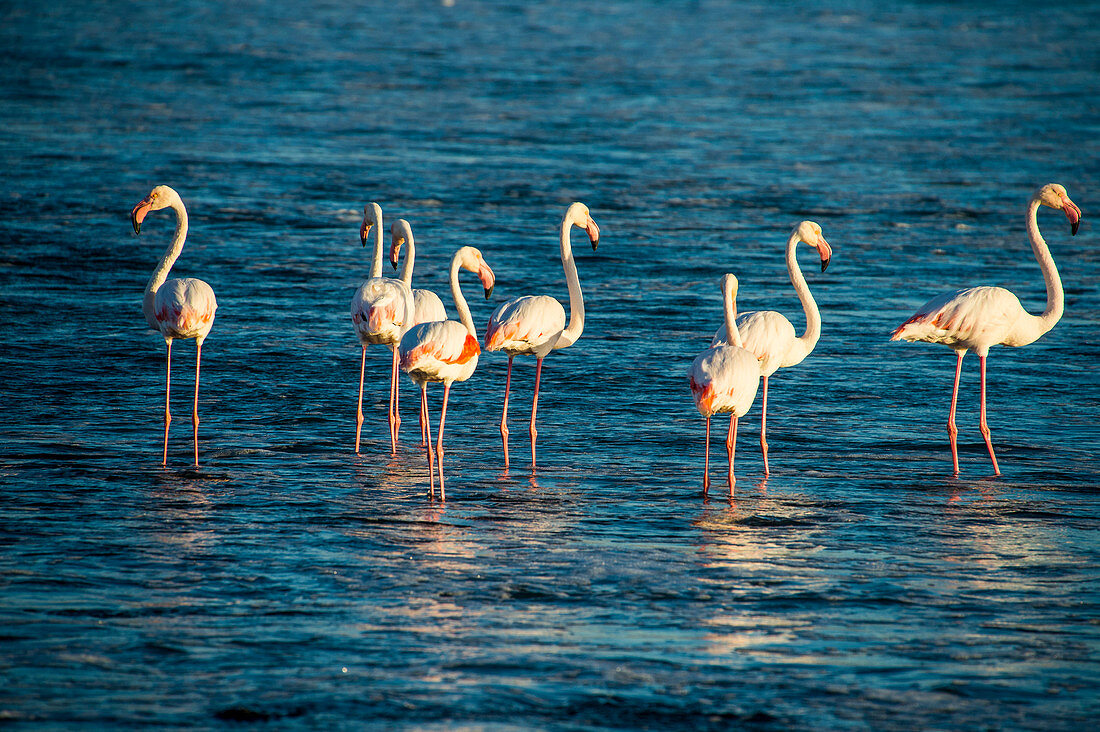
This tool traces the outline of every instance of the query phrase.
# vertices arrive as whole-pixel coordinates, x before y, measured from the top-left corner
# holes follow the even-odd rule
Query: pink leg
[[[421,436],[421,441],[420,446],[423,447],[426,445],[427,438],[426,436],[424,415],[422,410],[419,417],[419,424]]]
[[[736,434],[738,419],[735,414],[731,414],[731,417],[726,441],[729,465],[728,470],[728,482],[731,499],[733,496],[735,480],[734,473],[734,458]]]
[[[986,356],[979,356],[980,368],[980,429],[986,444],[994,469],[996,475],[1001,475],[991,440],[991,433],[986,420]]]
[[[768,459],[768,444],[766,440],[766,417],[767,407],[768,377],[763,375],[762,382],[762,398],[761,423],[760,444],[763,458],[765,478],[770,475]]]
[[[531,443],[531,453],[532,455],[531,466],[533,472],[536,465],[536,442],[537,436],[536,419],[538,399],[543,358],[539,357],[536,364],[536,376],[529,431]]]
[[[434,498],[434,458],[430,430],[430,423],[426,395],[427,382],[421,383],[421,415],[422,423],[425,427],[426,435],[426,440],[425,445],[429,463],[430,485],[430,490],[429,494],[430,498]]]
[[[198,452],[198,431],[199,419],[197,411],[201,357],[201,342],[197,342],[195,384],[192,419],[193,429],[194,459],[195,463],[195,467],[199,467]]]
[[[709,454],[710,438],[711,416],[707,414],[706,419],[706,426],[705,457],[704,480],[704,489],[703,494],[706,498],[710,486],[709,469]]]
[[[442,461],[444,453],[443,446],[443,437],[445,420],[451,382],[444,382],[444,393],[438,433],[438,440],[436,450],[436,460],[440,482],[440,497],[441,501],[445,501],[445,496],[444,477],[442,465]]]
[[[503,446],[505,469],[509,468],[509,460],[508,439],[509,431],[507,425],[508,400],[510,389],[510,382],[513,359],[513,355],[508,355],[508,365],[506,381],[506,385],[500,429]]]
[[[359,392],[357,412],[357,420],[355,446],[355,451],[358,455],[360,451],[360,444],[361,428],[364,420],[362,408],[363,389],[364,383],[365,362],[366,346],[364,345],[362,349],[359,388]]]
[[[165,411],[164,414],[164,435],[162,465],[166,467],[167,457],[167,449],[169,426],[172,418],[170,411],[170,384],[171,362],[171,355],[172,343],[170,339],[167,342],[167,360],[166,383]]]
[[[965,355],[965,351],[957,353],[957,362],[949,418],[947,428],[949,436],[952,456],[954,476],[959,476],[959,464],[957,446],[957,434],[958,432],[955,419],[963,356]]]
[[[391,382],[390,405],[389,421],[391,437],[391,454],[396,454],[396,445],[398,430],[400,423],[400,418],[398,412],[399,370],[399,357],[396,345],[392,347],[393,355],[391,373]]]

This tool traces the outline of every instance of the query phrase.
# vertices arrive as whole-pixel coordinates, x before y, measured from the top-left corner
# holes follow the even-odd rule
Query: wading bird
[[[590,215],[588,207],[581,203],[573,203],[568,208],[561,222],[559,239],[561,260],[565,272],[569,294],[570,316],[567,327],[564,308],[556,299],[546,295],[522,296],[505,302],[496,309],[488,323],[485,342],[487,352],[502,350],[508,355],[508,368],[500,429],[506,469],[509,464],[507,414],[512,362],[516,355],[531,354],[536,357],[536,372],[529,431],[531,443],[532,471],[536,464],[536,418],[542,363],[549,351],[569,347],[580,337],[584,326],[584,305],[577,271],[570,246],[570,231],[573,225],[584,228],[595,251],[599,240],[599,228]]]
[[[1056,266],[1038,227],[1037,214],[1040,205],[1062,210],[1071,224],[1071,236],[1077,233],[1081,217],[1080,209],[1070,200],[1064,187],[1057,184],[1047,184],[1036,191],[1029,201],[1026,217],[1026,228],[1033,252],[1043,273],[1047,296],[1046,310],[1038,317],[1027,313],[1015,295],[1002,287],[981,286],[962,289],[944,294],[929,301],[892,333],[891,340],[921,341],[944,344],[955,351],[957,358],[950,411],[947,426],[950,442],[954,475],[959,473],[955,416],[963,356],[969,349],[977,352],[980,366],[980,428],[996,475],[1000,475],[986,416],[986,359],[990,346],[998,344],[1017,347],[1032,343],[1054,327],[1063,314],[1064,292]]]
[[[176,215],[177,223],[174,238],[151,276],[144,293],[143,312],[149,325],[161,333],[167,346],[167,360],[163,455],[162,464],[166,465],[168,433],[171,420],[170,405],[171,355],[173,338],[196,339],[196,363],[194,396],[192,418],[195,467],[198,467],[198,430],[199,420],[197,409],[202,345],[213,325],[217,304],[213,290],[206,282],[193,278],[165,279],[182,251],[188,231],[188,219],[185,207],[177,192],[168,186],[161,185],[156,187],[132,209],[131,220],[135,234],[140,234],[141,225],[148,212],[172,207]]]

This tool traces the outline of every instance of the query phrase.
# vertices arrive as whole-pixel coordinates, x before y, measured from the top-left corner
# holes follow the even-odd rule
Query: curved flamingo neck
[[[450,271],[451,292],[457,310],[459,314],[459,319],[471,335],[476,339],[477,334],[471,313],[466,300],[462,294],[458,276],[461,265],[459,261],[458,254],[452,259]]]
[[[411,288],[411,282],[415,259],[415,244],[411,229],[407,222],[403,220],[400,220],[402,236],[405,238],[405,259],[401,270],[400,279]]]
[[[569,295],[570,315],[567,327],[563,330],[554,346],[555,349],[565,348],[573,344],[583,332],[585,316],[583,298],[580,286],[578,274],[571,250],[570,233],[573,221],[568,215],[562,220],[560,236],[560,250],[563,267],[566,277]]]
[[[1043,273],[1047,296],[1047,306],[1040,316],[1033,316],[1039,329],[1039,335],[1051,330],[1060,319],[1064,310],[1064,290],[1055,263],[1047,245],[1039,230],[1037,216],[1040,200],[1037,194],[1029,203],[1026,222],[1027,231],[1034,255]]]
[[[380,207],[374,213],[375,241],[372,259],[370,278],[376,278],[381,277],[383,269],[384,246],[383,223]]]
[[[732,280],[723,280],[723,301],[725,317],[726,339],[726,344],[738,347],[743,347],[742,340],[736,324],[736,298],[737,290]]]
[[[786,251],[786,262],[791,282],[803,307],[806,320],[806,328],[802,336],[797,339],[804,349],[803,358],[813,350],[819,340],[821,331],[821,321],[819,309],[797,261],[797,244],[803,240],[796,229],[791,235],[788,241]]]
[[[182,251],[188,230],[188,217],[183,201],[177,198],[170,205],[176,215],[176,227],[173,239],[151,276],[145,289],[143,304],[143,311],[148,322],[155,328],[159,327],[153,315],[153,304],[156,293],[166,280],[170,270]]]

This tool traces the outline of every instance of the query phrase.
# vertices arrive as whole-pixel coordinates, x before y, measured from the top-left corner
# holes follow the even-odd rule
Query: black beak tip
[[[484,289],[485,295],[485,299],[489,299],[491,296],[494,289],[494,285]]]
[[[591,241],[591,243],[593,251],[596,251],[598,246],[599,241],[598,237],[597,239]]]
[[[361,235],[361,245],[366,248],[368,238],[367,236]]]
[[[826,258],[821,261],[821,272],[825,272],[831,260],[831,258]]]
[[[132,224],[135,235],[140,235],[141,224],[135,220],[132,220]]]
[[[1080,223],[1080,219],[1079,218],[1072,223],[1071,230],[1071,236],[1075,236],[1078,231]]]

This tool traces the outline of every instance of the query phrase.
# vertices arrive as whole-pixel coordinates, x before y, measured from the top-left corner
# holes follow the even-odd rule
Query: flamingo
[[[425,289],[411,288],[412,273],[415,259],[415,245],[410,223],[404,219],[400,219],[391,226],[390,262],[397,271],[401,248],[406,242],[408,246],[405,262],[400,275],[401,280],[412,289],[414,310],[413,324],[447,320],[447,315],[441,299],[436,293]],[[421,414],[420,425],[422,447],[426,444],[427,433]]]
[[[429,290],[410,287],[415,259],[415,245],[410,223],[404,219],[398,219],[391,227],[391,244],[389,253],[390,261],[396,272],[402,246],[407,243],[406,258],[399,277],[411,290],[413,296],[414,308],[413,324],[446,320],[447,316],[442,300],[437,294]]]
[[[748,411],[754,401],[761,379],[761,364],[756,355],[743,346],[736,322],[736,298],[738,282],[734,274],[725,274],[721,280],[724,303],[726,340],[711,347],[695,358],[689,371],[689,381],[696,407],[706,419],[706,436],[704,482],[704,497],[708,492],[710,484],[709,466],[710,427],[712,414],[731,413],[726,443],[729,463],[728,482],[731,497],[734,489],[734,454],[738,419]]]
[[[202,345],[213,325],[217,304],[213,290],[206,282],[193,278],[165,279],[182,251],[188,230],[188,219],[185,207],[178,193],[170,187],[162,185],[156,187],[131,210],[131,221],[135,234],[140,235],[141,224],[148,212],[168,208],[175,210],[177,222],[174,238],[150,278],[144,292],[143,312],[149,326],[161,332],[167,347],[166,391],[164,417],[164,436],[162,465],[166,466],[168,433],[171,420],[170,405],[171,353],[173,338],[196,339],[196,369],[192,418],[195,467],[199,466],[198,451],[198,430],[199,420],[197,409]]]
[[[376,229],[375,243],[371,269],[371,277],[360,286],[351,300],[350,311],[354,327],[362,347],[355,447],[355,453],[359,454],[361,429],[364,420],[362,406],[366,349],[369,344],[383,344],[389,346],[393,352],[388,416],[391,442],[391,453],[395,453],[400,418],[398,414],[398,344],[402,335],[413,322],[413,296],[407,284],[402,280],[382,277],[383,241],[381,207],[372,201],[365,208],[360,233],[362,246],[366,246],[369,233],[372,227]]]
[[[751,311],[740,314],[737,319],[737,328],[745,348],[754,353],[761,363],[762,381],[762,397],[760,442],[765,476],[770,475],[766,434],[766,415],[769,377],[779,369],[793,366],[803,361],[815,347],[820,337],[821,325],[820,313],[797,261],[797,242],[804,242],[818,251],[821,263],[821,272],[825,271],[830,261],[832,250],[821,234],[821,227],[816,223],[808,220],[796,225],[788,240],[786,250],[786,262],[791,281],[803,307],[806,319],[806,329],[802,337],[796,337],[794,327],[788,319],[776,311]],[[711,346],[726,343],[726,328],[722,325],[715,334]]]
[[[441,500],[445,500],[444,476],[442,467],[444,426],[451,383],[468,380],[476,368],[480,352],[477,334],[467,302],[461,292],[458,276],[460,268],[476,273],[483,284],[486,299],[490,298],[495,282],[495,276],[478,249],[465,245],[457,251],[452,258],[450,269],[451,292],[461,321],[444,320],[421,323],[410,328],[402,337],[399,348],[402,368],[421,389],[421,417],[426,430],[426,444],[430,477],[430,495],[434,496],[434,476],[433,463],[438,466],[440,494]],[[428,382],[443,382],[444,392],[438,432],[438,441],[433,456],[426,393]]]
[[[1043,313],[1037,317],[1026,312],[1017,297],[1008,290],[1000,287],[982,286],[961,289],[938,296],[929,301],[892,333],[891,340],[921,341],[944,344],[955,351],[957,358],[950,411],[947,426],[950,442],[954,475],[958,477],[959,469],[955,416],[963,357],[969,349],[977,353],[980,366],[980,428],[993,465],[995,475],[1000,475],[986,416],[986,359],[990,346],[998,344],[1017,347],[1032,343],[1054,327],[1064,311],[1064,291],[1055,263],[1038,228],[1037,213],[1040,205],[1062,210],[1071,224],[1071,235],[1077,235],[1082,212],[1069,198],[1065,188],[1058,184],[1047,184],[1038,189],[1028,202],[1026,226],[1032,249],[1044,276],[1048,303]]]
[[[560,253],[569,291],[570,317],[567,327],[563,306],[554,298],[543,295],[517,297],[502,304],[493,312],[487,327],[485,344],[487,352],[502,350],[508,354],[508,368],[500,429],[506,470],[509,464],[507,414],[513,356],[532,353],[536,358],[536,373],[529,432],[531,441],[532,471],[536,463],[536,418],[542,363],[549,351],[570,346],[580,337],[584,326],[584,305],[577,272],[570,245],[570,231],[572,226],[584,227],[595,252],[599,238],[599,229],[586,205],[575,201],[567,208],[560,227]]]

